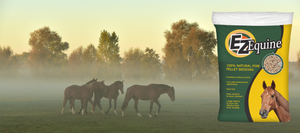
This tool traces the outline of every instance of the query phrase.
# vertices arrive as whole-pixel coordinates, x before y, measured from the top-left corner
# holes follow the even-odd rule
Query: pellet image
[[[273,54],[275,55],[269,55],[265,58],[263,63],[264,67],[264,70],[269,73],[271,74],[275,74],[281,71],[283,64],[282,59],[278,56],[280,55]]]

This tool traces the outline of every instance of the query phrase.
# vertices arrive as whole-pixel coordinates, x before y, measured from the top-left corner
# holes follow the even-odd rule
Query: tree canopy
[[[99,42],[97,52],[97,60],[98,66],[102,69],[98,69],[98,74],[104,76],[104,78],[121,78],[122,76],[120,64],[121,62],[121,58],[119,54],[119,38],[114,31],[112,34],[111,34],[105,30],[102,30],[99,38]]]
[[[143,80],[153,79],[151,80],[160,78],[162,74],[161,67],[161,63],[159,59],[159,55],[155,53],[155,51],[154,50],[147,47],[145,50],[146,51],[143,51],[139,48],[131,48],[127,51],[124,52],[124,59],[122,63],[122,68],[124,76],[124,78],[132,79],[136,80],[145,79]]]
[[[214,36],[214,31],[206,31],[200,28],[197,23],[190,23],[185,20],[180,20],[180,21],[173,23],[170,30],[165,31],[165,35],[166,43],[163,49],[164,54],[163,59],[164,63],[163,68],[166,78],[175,80],[179,80],[183,79],[187,80],[198,79],[210,79],[216,77],[217,69],[217,58],[213,51],[216,45],[216,40]]]
[[[61,41],[61,37],[55,31],[51,31],[49,27],[44,27],[30,33],[30,38],[28,42],[32,49],[30,51],[28,62],[30,68],[33,75],[33,76],[38,77],[57,77],[61,75],[62,73],[60,72],[67,61],[67,55],[63,52],[65,51],[69,48],[69,44],[67,42],[63,42]]]
[[[17,71],[20,66],[20,64],[18,62],[17,58],[13,53],[12,49],[8,46],[7,47],[3,46],[2,48],[0,45],[0,77],[13,77],[17,75],[18,71]]]

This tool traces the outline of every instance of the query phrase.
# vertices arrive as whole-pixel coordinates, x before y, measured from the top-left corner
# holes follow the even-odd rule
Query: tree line
[[[0,46],[0,77],[13,77],[18,76],[18,69],[25,67],[29,68],[32,76],[36,78],[66,78],[83,79],[96,77],[104,79],[121,79],[144,80],[155,80],[159,79],[180,80],[211,80],[218,79],[218,66],[217,57],[213,52],[216,46],[217,42],[213,31],[207,31],[199,27],[197,23],[190,23],[185,20],[180,20],[171,24],[171,29],[164,32],[165,44],[162,49],[164,53],[161,61],[159,56],[154,49],[148,47],[144,50],[139,48],[130,48],[124,52],[124,57],[120,57],[119,36],[114,32],[111,33],[105,30],[101,31],[98,45],[89,44],[87,47],[80,46],[71,52],[69,56],[65,53],[69,48],[69,42],[62,42],[62,38],[57,32],[53,31],[48,27],[43,27],[30,33],[30,37],[28,43],[31,48],[30,52],[24,52],[21,54],[14,54],[10,47]],[[300,70],[300,51],[297,54],[298,59],[297,63]]]

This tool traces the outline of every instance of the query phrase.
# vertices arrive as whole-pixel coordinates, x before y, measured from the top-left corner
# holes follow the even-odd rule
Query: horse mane
[[[289,112],[289,103],[279,92],[275,90],[276,98],[276,102],[285,109],[285,110]]]
[[[96,80],[90,80],[92,81],[88,81],[86,84],[86,85],[95,81]]]

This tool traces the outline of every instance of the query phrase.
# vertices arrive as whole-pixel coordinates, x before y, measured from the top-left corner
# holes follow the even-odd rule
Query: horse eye
[[[275,95],[271,95],[272,99],[274,96]]]

